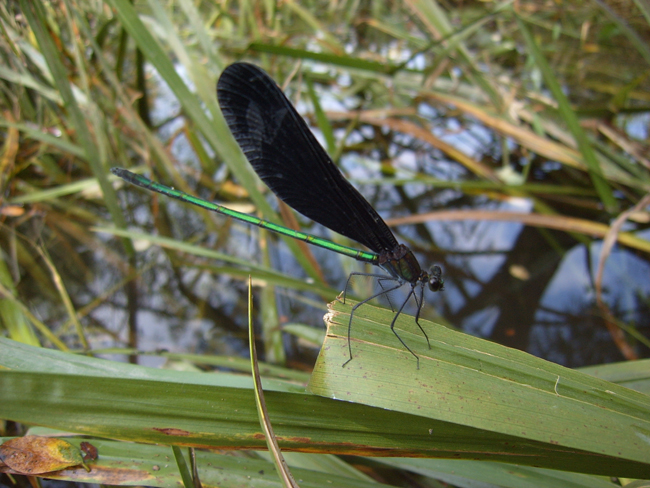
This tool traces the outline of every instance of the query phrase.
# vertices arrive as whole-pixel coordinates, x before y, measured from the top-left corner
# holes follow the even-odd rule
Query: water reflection
[[[422,317],[449,323],[468,332],[571,367],[624,359],[612,341],[596,304],[593,281],[601,246],[600,241],[590,242],[585,236],[510,222],[465,220],[461,221],[437,221],[433,219],[424,224],[398,226],[394,229],[399,241],[411,246],[422,265],[440,264],[445,272],[445,292],[427,295]],[[339,131],[351,150],[340,159],[345,172],[384,218],[455,209],[472,209],[532,213],[540,203],[560,214],[594,219],[595,211],[558,196],[538,194],[535,199],[509,196],[503,192],[462,191],[462,184],[473,179],[472,174],[464,167],[409,136],[365,125],[349,134]],[[141,314],[141,347],[219,354],[246,354],[246,287],[241,278],[224,271],[210,273],[206,264],[193,259],[184,264],[152,248],[142,260],[156,260],[156,270],[149,271],[142,294],[142,308],[151,311]],[[650,267],[647,257],[619,245],[606,262],[604,300],[620,319],[637,327],[642,334],[649,335],[648,304]],[[192,209],[174,202],[164,204],[172,235],[185,240],[193,240],[251,262],[262,262],[257,231],[220,217],[213,217],[220,230],[206,233],[205,224]],[[476,159],[491,164],[502,159],[500,139],[478,123],[463,123],[422,103],[419,113],[428,118],[438,135]],[[278,314],[283,320],[321,327],[326,301],[336,298],[277,288],[276,295]],[[323,272],[326,284],[341,291],[350,272],[363,270],[361,263],[312,247],[311,251]],[[293,277],[306,279],[305,273],[282,242],[270,236],[268,250],[271,267]],[[552,183],[577,176],[557,163],[547,161],[537,164],[529,182]],[[173,148],[186,174],[189,167],[201,171],[183,137],[177,137]],[[529,155],[521,154],[511,142],[507,145],[512,174],[523,175],[532,161]],[[316,351],[299,346],[293,338],[286,336],[285,343],[290,358],[310,364]],[[303,231],[329,237],[328,230],[299,217]],[[459,183],[442,189],[417,181],[419,177],[433,178],[439,181]],[[385,177],[414,181],[405,185],[367,184]],[[145,227],[152,217],[136,213],[136,222]],[[218,180],[229,177],[224,170],[216,175],[203,175]],[[411,302],[405,312],[414,314],[415,304]],[[648,348],[639,348],[639,353],[647,355]]]

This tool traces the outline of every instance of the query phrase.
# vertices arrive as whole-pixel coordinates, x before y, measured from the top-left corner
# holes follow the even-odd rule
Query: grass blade
[[[431,340],[431,351],[410,316],[399,317],[396,327],[400,336],[420,357],[420,370],[416,370],[416,363],[411,354],[404,349],[388,327],[393,315],[391,311],[365,305],[356,312],[352,336],[353,359],[344,369],[340,366],[348,359],[347,336],[350,305],[334,302],[328,321],[328,333],[308,388],[316,394],[452,423],[563,447],[650,464],[649,439],[644,433],[650,431],[650,397],[534,357],[528,354],[473,337],[429,322],[421,321]]]

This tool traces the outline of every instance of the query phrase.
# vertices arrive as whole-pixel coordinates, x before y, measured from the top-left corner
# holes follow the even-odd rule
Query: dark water
[[[564,232],[536,228],[508,222],[477,221],[434,222],[395,229],[399,241],[410,243],[422,265],[435,264],[442,266],[446,282],[444,293],[427,293],[423,316],[435,320],[439,318],[469,333],[529,352],[537,356],[571,367],[624,360],[612,340],[596,303],[594,280],[602,245],[601,241],[581,242]],[[157,263],[146,275],[140,298],[141,302],[139,347],[145,350],[164,348],[175,351],[214,354],[246,354],[246,285],[226,274],[216,275],[181,269],[174,272],[159,249],[151,248],[140,256],[142,264]],[[531,202],[520,198],[497,202],[482,196],[470,197],[457,190],[431,190],[420,184],[400,187],[361,185],[361,190],[385,217],[446,209],[479,209],[501,211],[531,212]],[[606,262],[604,278],[604,299],[618,318],[635,327],[647,337],[649,333],[648,306],[650,266],[647,257],[622,246],[616,246]],[[312,294],[278,289],[276,293],[279,315],[287,321],[323,327],[322,317],[326,310],[324,300]],[[224,253],[256,262],[261,260],[256,238],[257,230],[219,218],[225,224],[221,235],[207,235],[203,246],[222,241]],[[342,291],[350,268],[359,269],[354,261],[318,248],[313,253],[324,272],[327,284]],[[282,242],[271,239],[270,256],[272,267],[291,276],[300,277],[304,274]],[[192,209],[170,203],[177,233],[189,239],[203,231],[200,221],[192,218]],[[312,363],[316,352],[312,349],[298,347],[296,341],[287,336],[285,342],[290,360]],[[328,236],[328,230],[305,221],[306,231]],[[302,303],[306,298],[321,304],[315,307]],[[647,356],[647,348],[638,347],[640,356]],[[146,358],[145,362],[156,365],[157,359]],[[408,313],[416,312],[412,304]]]
[[[594,281],[602,245],[598,239],[514,223],[493,221],[436,221],[394,228],[399,241],[409,244],[424,267],[436,263],[444,269],[445,291],[427,295],[423,317],[440,320],[470,333],[572,367],[624,360],[610,336],[596,302]],[[187,257],[187,263],[172,259],[157,246],[141,251],[138,258],[143,274],[138,284],[138,348],[149,351],[163,348],[178,352],[246,355],[246,286],[243,280],[226,272],[211,273],[197,266],[198,260]],[[450,209],[533,213],[536,202],[533,198],[508,197],[502,192],[463,191],[463,183],[477,181],[466,169],[443,154],[401,134],[387,133],[375,128],[363,127],[349,135],[346,143],[353,149],[341,158],[341,167],[385,219]],[[617,244],[607,260],[604,277],[604,300],[618,319],[650,338],[649,290],[650,265],[648,255]],[[208,232],[194,209],[176,202],[165,201],[159,216],[175,237],[255,263],[262,263],[256,230],[219,216],[215,217],[219,230]],[[479,124],[464,124],[423,104],[420,112],[437,128],[435,134],[475,158],[497,169],[501,164],[503,147],[499,138]],[[321,329],[327,302],[336,298],[277,288],[275,293],[281,322],[303,323]],[[364,269],[352,260],[321,249],[311,249],[330,287],[342,291],[349,271]],[[555,162],[535,163],[527,182],[590,187],[590,181]],[[151,232],[150,196],[126,188],[120,192],[130,223]],[[535,199],[559,214],[599,221],[606,214],[552,195],[534,194]],[[116,293],[112,305],[95,309],[94,318],[123,339],[125,335],[124,291]],[[282,242],[270,237],[269,256],[272,267],[290,276],[306,278],[304,273]],[[201,169],[192,157],[193,151],[180,137],[172,147],[179,169],[190,178]],[[288,359],[312,365],[317,350],[299,346],[295,338],[284,336]],[[414,182],[403,185],[367,184],[387,177],[415,181],[422,177],[448,183],[447,188]],[[509,169],[516,174],[525,173],[533,162],[520,155],[512,144]],[[330,237],[329,231],[298,216],[304,231]],[[646,124],[641,120],[628,119],[625,127],[641,136]],[[93,347],[117,345],[109,335],[97,334]],[[95,282],[97,294],[118,278],[105,275]],[[161,120],[174,104],[161,94]],[[173,122],[164,126],[160,135],[165,138],[176,129]],[[639,356],[648,357],[648,347],[632,343]],[[161,364],[161,358],[142,357],[144,364]],[[224,170],[208,177],[219,181],[227,176]],[[649,229],[638,236],[650,240]],[[317,196],[326,205],[327,195]],[[407,313],[416,312],[413,303]]]

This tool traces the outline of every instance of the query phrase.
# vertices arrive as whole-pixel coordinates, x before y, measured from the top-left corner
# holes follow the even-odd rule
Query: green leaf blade
[[[393,315],[392,311],[363,306],[355,314],[352,337],[353,360],[344,368],[340,367],[347,359],[347,331],[350,306],[335,302],[329,318],[328,334],[309,386],[315,394],[369,405],[529,440],[650,464],[650,396],[548,362],[519,351],[473,337],[421,320],[431,340],[431,351],[411,317],[401,316],[395,327],[400,336],[420,357],[420,370],[416,370],[416,360],[403,347],[388,327]]]

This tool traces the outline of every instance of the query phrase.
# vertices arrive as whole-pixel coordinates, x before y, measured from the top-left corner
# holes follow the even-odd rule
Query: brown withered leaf
[[[10,468],[14,473],[33,475],[56,471],[75,466],[82,465],[86,470],[90,470],[84,463],[80,450],[68,442],[62,439],[34,436],[25,436],[8,440],[0,446],[0,460]]]

